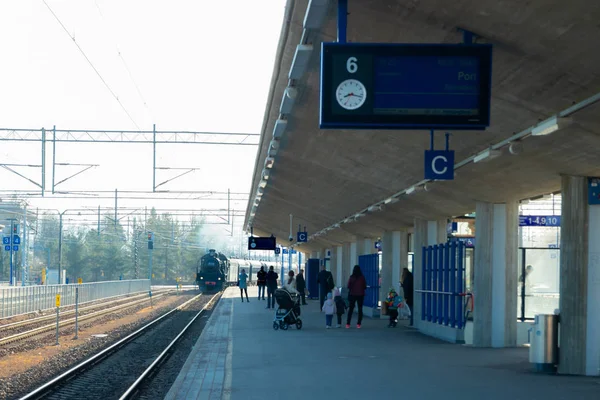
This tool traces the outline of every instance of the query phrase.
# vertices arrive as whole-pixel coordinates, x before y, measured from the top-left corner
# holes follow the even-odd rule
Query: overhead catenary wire
[[[71,34],[63,23],[50,6],[45,0],[42,1],[63,29],[72,40],[75,45],[91,67],[97,75],[108,90],[118,103],[137,129],[141,129],[114,92],[105,80],[81,47],[76,41],[75,37]]]
[[[150,116],[154,121],[154,117],[152,111],[148,105],[146,100],[143,95],[139,87],[139,86],[134,78],[132,73],[123,55],[119,45],[116,39],[116,35],[112,35],[112,32],[107,28],[106,30],[110,33],[114,40],[117,51],[118,56],[121,60],[126,70],[131,81],[137,92],[139,97]],[[94,0],[95,6],[103,21],[106,23],[105,17],[99,5],[97,0]]]

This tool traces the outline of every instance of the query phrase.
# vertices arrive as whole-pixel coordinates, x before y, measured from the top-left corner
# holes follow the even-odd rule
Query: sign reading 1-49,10
[[[323,43],[321,58],[321,103],[320,128],[371,129],[485,129],[489,124],[491,88],[491,45],[463,45],[433,44],[429,45],[350,43]]]

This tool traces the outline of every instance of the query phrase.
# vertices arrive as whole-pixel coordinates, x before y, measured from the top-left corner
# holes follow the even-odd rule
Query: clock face
[[[348,79],[342,82],[341,82],[336,91],[336,98],[340,106],[348,110],[355,110],[361,107],[365,102],[367,95],[366,87],[359,81],[354,79]]]

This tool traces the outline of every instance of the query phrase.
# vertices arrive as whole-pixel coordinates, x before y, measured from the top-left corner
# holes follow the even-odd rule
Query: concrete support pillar
[[[385,232],[382,239],[382,261],[381,280],[380,299],[385,298],[390,287],[393,287],[398,293],[400,289],[400,282],[401,270],[407,266],[408,260],[408,234],[404,231],[395,231],[393,232]]]
[[[376,253],[376,250],[374,246],[375,245],[375,241],[373,239],[369,238],[365,238],[358,241],[357,254],[358,256],[363,255],[367,255]],[[357,260],[357,265],[358,263],[358,258]]]
[[[516,346],[517,338],[517,289],[518,267],[518,203],[495,204],[478,202],[476,206],[476,226],[477,238],[475,251],[474,294],[475,308],[473,330],[473,345],[483,347],[509,347]]]
[[[400,287],[400,280],[403,269],[408,267],[408,249],[409,251],[408,235],[407,231],[399,231],[394,233],[394,242],[399,243],[398,247],[394,249],[392,256],[394,265],[398,265],[398,268],[394,267],[392,273],[392,278],[393,286],[399,293]]]
[[[428,222],[420,219],[415,219],[413,239],[414,243],[414,265],[413,269],[414,291],[414,299],[413,312],[414,326],[419,328],[421,324],[422,306],[421,302],[422,294],[419,292],[422,287],[423,252],[422,248],[428,245]]]
[[[384,300],[390,287],[392,286],[393,277],[393,272],[394,268],[399,269],[399,263],[394,266],[394,256],[393,258],[394,249],[399,249],[399,243],[394,240],[394,232],[384,232],[382,239],[382,258],[381,260],[382,264],[380,276],[381,278],[381,283],[379,291],[379,299]]]
[[[435,221],[427,221],[427,245],[434,245],[448,242],[447,241],[447,229],[446,231],[447,221],[445,220],[439,220]]]
[[[343,287],[343,282],[342,284],[343,278],[343,264],[344,256],[343,258],[344,249],[345,245],[343,246],[336,246],[335,250],[336,256],[336,274],[334,274],[334,276],[336,287]]]
[[[336,277],[338,273],[337,269],[338,265],[337,254],[337,250],[338,246],[336,246],[331,249],[330,254],[329,261],[328,266],[329,264],[329,270],[331,271],[334,281],[337,286],[337,282]]]
[[[358,244],[357,242],[354,242],[350,243],[349,253],[350,267],[350,273],[351,273],[354,266],[359,264],[358,263]],[[349,273],[348,276],[350,275]]]
[[[342,247],[342,265],[340,283],[341,288],[345,286],[351,274],[354,265],[351,256],[351,243],[344,243]]]
[[[584,177],[562,176],[562,201],[560,279],[560,347],[558,373],[565,374],[599,376],[600,370],[600,311],[600,205],[588,205],[588,180]]]

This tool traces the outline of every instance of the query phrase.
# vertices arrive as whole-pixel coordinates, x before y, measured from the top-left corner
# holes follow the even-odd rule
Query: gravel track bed
[[[179,298],[174,304],[156,307],[139,319],[132,323],[122,325],[108,332],[107,338],[94,338],[81,345],[67,349],[63,352],[46,360],[35,367],[9,378],[0,378],[0,399],[16,399],[26,394],[72,367],[131,333],[169,310],[183,303],[199,293],[196,291],[180,293]],[[149,305],[145,304],[140,306],[102,317],[96,320],[80,324],[80,329],[114,320],[136,312]],[[24,342],[14,348],[8,349],[10,353],[30,350],[54,343],[54,334],[48,334],[47,338]],[[70,337],[64,337],[68,334],[74,334],[74,325],[62,332],[61,341],[70,340]]]
[[[151,328],[146,332],[121,348],[116,352],[84,372],[78,375],[56,388],[55,392],[44,397],[44,399],[118,399],[191,320],[196,313],[201,310],[210,298],[206,296],[202,296],[183,310],[175,313]]]
[[[166,395],[175,381],[198,339],[203,330],[206,325],[211,314],[220,299],[220,295],[206,310],[204,314],[201,316],[192,324],[174,347],[166,360],[158,367],[158,371],[139,387],[139,391],[134,398],[146,400],[153,400],[164,399]]]
[[[109,304],[100,302],[92,305],[86,304],[85,307],[93,306],[93,309],[79,311],[79,316],[82,317],[92,313],[100,311],[104,308],[124,305],[130,302],[141,300],[143,298],[141,297],[133,299],[129,298],[125,298],[117,300]],[[53,323],[55,322],[55,318],[52,320],[48,320],[36,322],[25,325],[7,329],[2,329],[0,332],[0,337],[6,337],[20,333]],[[65,310],[61,307],[59,318],[60,321],[71,319],[75,317],[75,312],[67,314],[66,312],[71,310]],[[55,310],[46,313],[45,315],[37,315],[36,317],[51,315],[55,316]],[[0,357],[3,355],[0,349]],[[74,305],[71,309],[74,310]]]

